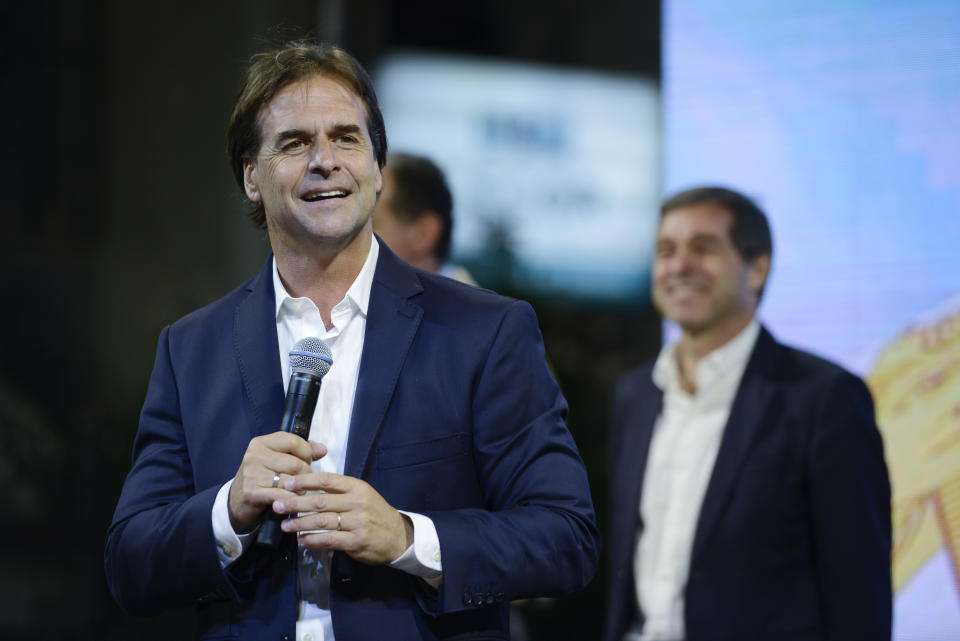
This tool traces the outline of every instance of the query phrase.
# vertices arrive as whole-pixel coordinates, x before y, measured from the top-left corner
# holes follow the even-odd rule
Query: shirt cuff
[[[258,528],[249,533],[239,535],[234,531],[230,522],[228,501],[233,478],[220,488],[216,497],[212,510],[212,526],[217,548],[217,552],[221,567],[225,568],[235,561],[247,548]]]
[[[407,548],[401,556],[391,562],[390,566],[421,578],[434,588],[438,588],[443,579],[440,546],[438,537],[434,523],[429,517],[419,514],[400,510],[400,513],[410,518],[414,532],[414,540],[412,545]]]

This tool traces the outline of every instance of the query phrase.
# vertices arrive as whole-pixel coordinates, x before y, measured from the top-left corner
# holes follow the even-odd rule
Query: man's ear
[[[771,262],[771,256],[768,254],[762,254],[753,259],[749,267],[748,278],[748,285],[751,290],[758,294],[764,287],[770,272]]]
[[[254,203],[261,203],[261,194],[259,188],[256,163],[250,157],[243,157],[243,167],[244,189],[248,199]]]
[[[413,224],[416,232],[413,239],[413,245],[418,254],[432,256],[434,253],[441,236],[443,225],[440,215],[432,209],[428,209],[423,211],[418,215]]]

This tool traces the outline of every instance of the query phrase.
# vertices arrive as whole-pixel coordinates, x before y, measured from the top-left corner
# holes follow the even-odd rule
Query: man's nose
[[[682,274],[687,272],[693,268],[696,264],[696,257],[693,252],[681,249],[674,252],[667,260],[667,269],[672,273]]]
[[[317,172],[324,176],[328,175],[338,167],[335,149],[329,141],[321,141],[314,145],[311,150],[308,169],[312,172]]]

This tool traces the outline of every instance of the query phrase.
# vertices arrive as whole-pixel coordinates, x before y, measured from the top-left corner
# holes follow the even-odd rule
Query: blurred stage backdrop
[[[372,71],[381,98],[391,149],[428,154],[447,172],[455,199],[454,256],[486,286],[531,300],[540,318],[550,362],[571,405],[569,424],[588,466],[600,523],[605,523],[605,425],[608,396],[618,375],[659,350],[662,324],[649,305],[648,281],[658,202],[667,193],[699,183],[724,183],[753,195],[771,215],[776,242],[774,272],[760,313],[778,337],[839,361],[867,378],[876,397],[895,493],[896,639],[902,641],[960,639],[958,560],[960,515],[960,276],[960,10],[956,2],[832,2],[549,0],[454,3],[435,0],[317,0],[135,3],[38,0],[5,4],[2,14],[11,63],[5,69],[7,128],[14,149],[3,156],[4,198],[0,349],[0,550],[0,639],[114,640],[188,638],[193,627],[189,610],[144,621],[120,613],[106,590],[102,567],[103,537],[124,476],[159,331],[165,324],[227,292],[259,268],[268,247],[248,222],[224,155],[224,127],[245,59],[268,44],[308,34],[344,44]],[[604,570],[579,598],[520,602],[518,641],[598,638]]]
[[[663,105],[666,191],[708,182],[738,186],[756,199],[772,218],[775,254],[771,281],[760,314],[780,339],[827,356],[866,378],[875,398],[893,489],[895,610],[895,641],[945,641],[960,638],[960,237],[960,3],[940,0],[769,3],[758,0],[669,0],[664,3]]]

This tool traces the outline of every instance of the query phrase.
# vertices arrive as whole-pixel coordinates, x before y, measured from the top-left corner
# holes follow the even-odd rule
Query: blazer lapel
[[[234,346],[242,380],[254,420],[254,436],[270,433],[279,429],[284,403],[284,393],[279,356],[271,254],[267,259],[261,273],[247,285],[250,293],[236,308],[234,322]]]
[[[774,388],[766,376],[775,362],[777,345],[766,329],[761,329],[753,354],[746,368],[723,433],[717,457],[702,505],[694,540],[691,565],[696,562],[707,540],[726,508],[726,504],[736,485],[740,470],[754,440],[768,422],[766,418],[773,407]]]
[[[629,426],[624,432],[621,446],[623,454],[632,458],[632,463],[623,467],[625,471],[624,476],[621,480],[624,484],[625,494],[621,509],[632,511],[634,521],[639,521],[639,505],[654,425],[662,407],[662,391],[654,385],[650,376],[646,376],[632,406],[632,415]]]
[[[421,322],[423,309],[409,299],[421,292],[423,288],[413,269],[401,261],[381,242],[378,262],[374,277],[368,309],[364,342],[350,426],[344,474],[363,479],[366,466],[398,381],[402,367]]]

